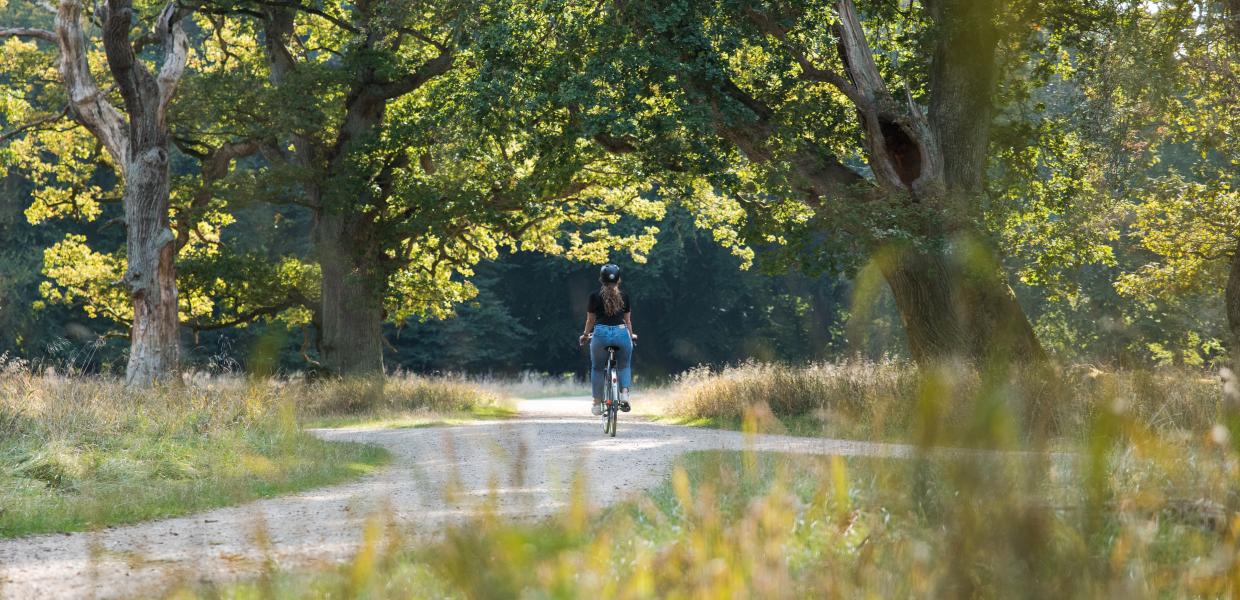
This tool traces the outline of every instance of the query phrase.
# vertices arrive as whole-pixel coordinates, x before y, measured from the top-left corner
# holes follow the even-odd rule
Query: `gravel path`
[[[110,598],[154,594],[176,581],[218,581],[253,575],[267,559],[282,568],[318,566],[347,559],[357,549],[365,520],[380,511],[393,517],[399,526],[418,535],[432,535],[448,524],[465,520],[483,501],[494,501],[500,512],[512,518],[541,518],[565,506],[574,475],[584,472],[589,503],[598,506],[650,489],[667,475],[675,458],[686,451],[717,449],[748,449],[816,454],[906,456],[910,448],[888,444],[764,435],[746,439],[741,433],[642,422],[621,418],[618,438],[603,438],[600,422],[588,415],[588,398],[522,401],[517,419],[441,428],[399,429],[335,429],[314,431],[324,439],[375,443],[394,454],[392,465],[353,483],[175,518],[108,529],[98,533],[52,534],[0,541],[0,598]]]

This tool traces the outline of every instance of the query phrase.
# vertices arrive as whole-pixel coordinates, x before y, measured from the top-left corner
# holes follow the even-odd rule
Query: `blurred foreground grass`
[[[174,515],[340,482],[367,473],[388,460],[387,452],[374,446],[320,441],[302,430],[303,424],[356,423],[401,419],[415,423],[504,413],[500,400],[461,382],[404,376],[389,378],[382,387],[370,382],[342,381],[306,382],[240,378],[192,378],[187,382],[146,389],[127,388],[113,379],[81,377],[71,378],[10,370],[0,373],[0,537],[45,532],[71,531]]]
[[[734,452],[702,452],[685,455],[662,487],[593,515],[579,496],[559,516],[537,524],[507,522],[485,512],[427,545],[410,545],[387,515],[376,515],[358,536],[364,544],[354,560],[334,570],[307,574],[270,572],[254,583],[184,590],[186,597],[261,598],[365,597],[560,598],[872,597],[1073,598],[1236,597],[1240,595],[1240,466],[1232,417],[1224,414],[1220,388],[1201,373],[1085,373],[1082,379],[1053,382],[1058,392],[1077,390],[1059,406],[1047,407],[1036,393],[1015,392],[1011,374],[962,373],[951,369],[928,372],[898,385],[861,384],[861,390],[890,390],[890,420],[866,430],[865,411],[850,425],[878,435],[912,440],[917,450],[909,459],[815,457]],[[765,417],[783,410],[750,403],[738,418],[744,431],[758,431]],[[881,364],[868,381],[903,381]],[[607,477],[607,472],[590,472],[581,477]],[[822,408],[821,397],[802,402]],[[986,449],[945,451],[943,446]]]
[[[1216,597],[1233,594],[1240,583],[1235,524],[1217,524],[1174,501],[1187,491],[1164,486],[1139,493],[1121,476],[1108,479],[1106,500],[1090,499],[1084,489],[1094,473],[1065,466],[1049,470],[1028,459],[933,460],[853,459],[725,452],[687,454],[668,481],[649,495],[589,518],[580,504],[551,520],[534,525],[509,523],[484,515],[427,546],[409,547],[377,518],[361,533],[365,547],[352,562],[334,570],[310,574],[270,573],[253,583],[183,591],[184,597],[229,598],[703,598],[734,597],[791,598],[1009,597],[1064,598]]]

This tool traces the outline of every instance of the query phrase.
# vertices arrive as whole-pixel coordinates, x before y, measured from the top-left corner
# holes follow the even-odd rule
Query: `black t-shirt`
[[[623,305],[622,310],[613,315],[607,315],[603,299],[599,291],[591,292],[588,305],[588,312],[593,313],[596,317],[596,323],[604,325],[624,325],[624,315],[630,312],[630,303],[628,294],[622,291],[621,294]]]

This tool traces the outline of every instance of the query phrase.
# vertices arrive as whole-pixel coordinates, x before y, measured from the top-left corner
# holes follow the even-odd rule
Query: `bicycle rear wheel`
[[[602,409],[603,432],[606,435],[610,433],[611,420],[610,419],[611,406],[615,400],[612,395],[612,388],[610,384],[611,376],[611,370],[609,367],[605,373],[606,381],[604,392],[604,397]]]
[[[607,388],[611,400],[606,407],[607,411],[606,415],[608,424],[605,430],[611,437],[615,437],[616,433],[617,417],[619,410],[619,400],[617,374],[613,366],[608,372],[608,380]]]

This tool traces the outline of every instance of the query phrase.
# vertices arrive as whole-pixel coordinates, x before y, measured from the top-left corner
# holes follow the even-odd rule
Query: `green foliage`
[[[322,16],[294,10],[289,48],[296,68],[276,82],[250,0],[217,0],[192,14],[190,66],[168,116],[174,136],[172,217],[178,234],[179,309],[198,349],[231,338],[244,350],[268,327],[292,333],[283,368],[302,368],[312,358],[320,272],[314,248],[315,213],[361,215],[377,262],[398,365],[421,369],[565,369],[575,358],[532,323],[572,330],[577,314],[517,310],[515,297],[538,295],[502,273],[506,265],[536,268],[523,252],[539,252],[582,262],[645,265],[664,283],[640,291],[659,306],[672,306],[671,284],[714,287],[730,317],[673,318],[647,313],[661,353],[645,364],[663,371],[750,357],[801,359],[840,349],[837,301],[803,289],[804,282],[855,274],[887,242],[933,243],[934,219],[886,200],[805,199],[796,167],[807,156],[833,156],[866,175],[859,124],[853,107],[830,85],[805,80],[795,49],[821,67],[838,70],[833,7],[819,0],[755,4],[720,0],[620,4],[603,11],[587,3],[462,2],[365,14],[346,2],[321,2]],[[1222,357],[1223,320],[1219,292],[1236,245],[1235,36],[1217,2],[1191,1],[1137,5],[1125,3],[1016,2],[1002,11],[993,122],[986,192],[965,215],[995,241],[1044,343],[1063,358],[1136,363],[1213,363]],[[7,216],[0,271],[2,348],[34,358],[70,328],[77,343],[124,334],[131,308],[118,278],[125,266],[117,176],[89,134],[58,112],[65,104],[50,44],[7,37],[0,46],[0,132],[49,120],[0,144]],[[882,77],[923,105],[929,103],[935,23],[924,6],[860,2],[863,23]],[[298,147],[332,148],[343,136],[349,93],[365,77],[388,82],[409,74],[440,53],[437,43],[456,48],[452,68],[386,103],[379,126],[351,142],[337,161],[298,158]],[[707,241],[684,226],[681,211],[739,261],[711,255],[711,273],[755,266],[777,278],[765,286],[752,273],[700,281],[652,263],[690,260],[678,240]],[[0,24],[51,27],[51,14],[29,2],[0,6]],[[763,160],[741,153],[734,134],[762,120]],[[210,157],[226,145],[256,145],[208,177]],[[871,336],[872,357],[891,349],[899,334]],[[577,269],[557,258],[546,263],[558,282]],[[758,27],[754,13],[776,20],[783,40]],[[92,70],[107,79],[102,52],[91,48]],[[160,3],[142,2],[141,15],[152,15]],[[792,331],[813,317],[809,336]],[[521,352],[546,358],[521,365]]]

